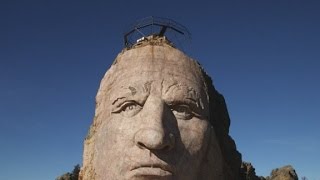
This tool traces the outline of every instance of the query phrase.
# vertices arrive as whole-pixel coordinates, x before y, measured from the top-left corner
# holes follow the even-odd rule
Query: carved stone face
[[[209,122],[208,98],[205,83],[198,65],[176,49],[164,46],[146,46],[127,51],[117,57],[117,61],[108,72],[102,82],[97,98],[96,120],[98,125],[95,136],[93,165],[95,173],[95,179],[102,180],[125,180],[129,179],[138,180],[160,179],[165,180],[173,179],[178,180],[194,180],[199,179],[201,173],[208,173],[203,166],[207,166],[209,146],[214,146],[216,157],[212,171],[220,171],[221,160],[214,133]]]

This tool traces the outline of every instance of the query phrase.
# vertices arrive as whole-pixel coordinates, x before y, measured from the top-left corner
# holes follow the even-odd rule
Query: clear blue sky
[[[90,1],[60,1],[27,1],[1,0],[0,5],[0,161],[0,180],[50,180],[73,168],[75,164],[82,162],[83,141],[93,118],[95,104],[94,100],[101,78],[123,46],[122,35],[124,28],[135,20],[152,15],[174,19],[187,27],[192,34],[192,40],[187,53],[198,60],[213,78],[216,88],[225,96],[232,122],[231,133],[244,160],[252,162],[256,169],[257,174],[267,176],[273,168],[289,164],[295,167],[299,176],[306,176],[311,180],[320,180],[320,80],[320,2],[316,0],[253,0],[241,1],[235,0],[189,1],[111,1],[104,0]]]

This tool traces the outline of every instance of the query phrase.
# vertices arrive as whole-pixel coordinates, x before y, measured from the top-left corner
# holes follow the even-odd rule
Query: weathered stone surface
[[[216,91],[212,84],[211,78],[205,73],[198,63],[170,45],[167,41],[154,37],[149,40],[120,53],[102,80],[96,98],[96,108],[94,120],[84,144],[83,166],[80,175],[81,180],[112,180],[135,179],[164,179],[187,180],[228,180],[239,179],[240,174],[241,156],[236,149],[235,143],[229,135],[229,129],[230,121],[223,96]]]
[[[291,165],[288,165],[286,166],[272,170],[270,177],[267,177],[267,180],[298,180],[298,176],[295,170]]]
[[[96,108],[94,120],[84,144],[83,165],[80,174],[80,180],[110,180],[143,179],[206,180],[298,180],[297,174],[291,166],[287,166],[273,170],[270,176],[265,178],[257,176],[251,163],[243,162],[241,165],[241,155],[236,149],[235,143],[229,135],[230,120],[223,96],[216,91],[210,78],[198,63],[177,49],[164,37],[151,36],[134,45],[129,49],[125,49],[119,54],[111,67],[107,72],[101,82],[96,98]],[[68,173],[58,178],[60,180],[70,180],[72,174]]]
[[[242,162],[241,167],[242,180],[265,180],[265,178],[261,176],[258,177],[256,174],[255,169],[252,165],[251,163],[246,162]]]

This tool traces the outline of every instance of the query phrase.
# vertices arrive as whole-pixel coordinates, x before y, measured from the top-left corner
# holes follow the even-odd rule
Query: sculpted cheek
[[[123,166],[126,164],[125,161],[126,150],[125,145],[128,146],[130,142],[128,140],[127,135],[121,132],[127,132],[123,126],[122,128],[122,120],[116,117],[112,116],[107,121],[102,123],[97,134],[97,139],[95,145],[95,168],[98,179],[108,179],[121,176],[121,171],[127,167]],[[119,156],[120,153],[123,156]],[[111,163],[114,166],[110,166]]]
[[[184,145],[189,152],[189,153],[194,154],[206,148],[208,143],[208,124],[206,121],[198,120],[190,120],[195,122],[182,122],[179,126],[181,136],[181,140]]]

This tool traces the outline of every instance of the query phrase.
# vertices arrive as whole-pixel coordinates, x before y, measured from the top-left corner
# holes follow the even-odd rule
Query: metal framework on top
[[[129,30],[124,33],[124,44],[126,48],[131,48],[138,40],[146,38],[151,35],[154,35],[162,37],[163,36],[167,37],[170,41],[176,44],[180,43],[178,38],[182,39],[186,39],[190,40],[191,39],[191,35],[187,28],[173,20],[167,18],[163,18],[151,16],[142,19],[130,26]]]

